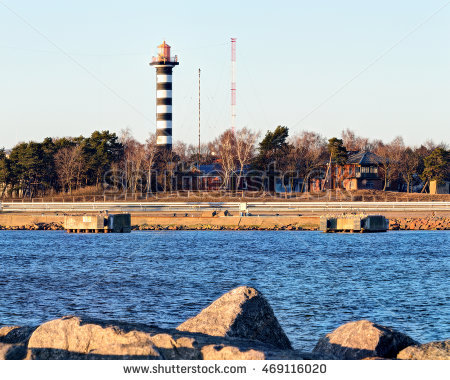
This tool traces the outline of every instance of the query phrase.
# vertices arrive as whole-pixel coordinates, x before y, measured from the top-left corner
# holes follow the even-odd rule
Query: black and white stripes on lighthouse
[[[157,129],[156,133],[157,139],[157,146],[162,149],[171,151],[172,147],[172,71],[175,66],[179,64],[177,56],[171,57],[170,54],[170,47],[165,41],[160,45],[158,47],[158,57],[152,57],[152,62],[149,64],[156,68],[156,125]]]

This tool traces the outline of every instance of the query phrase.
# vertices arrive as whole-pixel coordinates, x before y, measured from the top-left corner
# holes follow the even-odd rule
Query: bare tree
[[[131,190],[133,194],[137,193],[139,186],[142,193],[142,186],[143,168],[145,161],[146,152],[145,151],[145,146],[133,138],[129,129],[127,128],[126,130],[122,130],[120,140],[124,147],[124,162],[123,162],[125,182],[125,188]]]
[[[439,147],[439,145],[435,143],[432,139],[427,139],[429,140],[426,140],[424,144],[423,144],[430,153],[435,150],[435,149]]]
[[[366,148],[367,151],[375,152],[379,150],[384,146],[384,144],[382,140],[378,139],[373,139],[375,140],[370,140],[367,145]]]
[[[83,168],[83,158],[81,146],[77,145],[70,147],[66,147],[59,149],[57,153],[55,154],[54,159],[56,170],[59,180],[64,191],[67,187],[70,195],[72,192],[72,186],[74,181],[78,181],[81,176]]]
[[[159,179],[165,193],[167,190],[173,191],[174,189],[175,182],[176,176],[175,176],[177,169],[177,161],[178,157],[172,150],[168,149],[165,149],[157,151],[157,157],[159,173]]]
[[[136,143],[133,148],[132,160],[133,164],[132,179],[133,188],[132,189],[133,193],[137,192],[139,187],[140,192],[142,193],[143,172],[143,168],[145,163],[146,153],[144,144]]]
[[[131,168],[130,169],[131,164],[131,154],[133,142],[135,141],[131,133],[130,128],[122,129],[119,138],[120,143],[124,146],[123,165],[123,183],[125,190],[125,200],[126,196],[128,190],[131,178],[130,179],[131,173],[130,174]]]
[[[198,146],[191,144],[189,144],[186,149],[186,155],[189,159],[192,163],[193,162],[197,161],[196,156],[197,158],[198,152]]]
[[[188,160],[188,147],[186,143],[181,141],[176,141],[173,146],[173,151],[179,158],[181,162],[187,162]]]
[[[259,132],[251,132],[248,128],[244,128],[237,130],[235,134],[235,140],[236,148],[235,146],[236,157],[238,164],[238,173],[236,183],[237,188],[240,183],[243,173],[245,166],[249,165],[254,156],[255,150],[255,146],[260,134]]]
[[[321,166],[327,155],[327,139],[317,133],[309,131],[304,131],[299,134],[292,137],[290,141],[292,145],[295,158],[297,165],[296,167],[299,174],[303,179],[303,182],[301,191],[303,192],[308,183],[309,178],[313,172]],[[305,191],[310,191],[307,187]]]
[[[231,185],[231,177],[236,168],[236,140],[234,135],[231,129],[227,129],[226,131],[215,140],[216,151],[218,152],[218,156],[221,162],[222,167],[223,187],[226,189],[230,189]]]
[[[421,160],[420,156],[417,150],[414,150],[408,147],[401,152],[401,158],[399,164],[400,174],[405,182],[407,186],[407,192],[409,193],[411,189],[411,185],[416,175],[417,175]]]
[[[146,141],[145,146],[145,152],[144,167],[147,174],[146,187],[147,196],[151,193],[152,177],[152,172],[155,162],[157,152],[156,135],[154,134],[150,134]]]
[[[9,185],[9,184],[11,177],[10,166],[4,149],[0,149],[0,185],[4,185],[1,193],[0,198],[3,198],[4,195]]]
[[[398,178],[401,172],[399,171],[402,153],[406,149],[402,137],[398,136],[391,143],[381,146],[374,152],[381,157],[383,161],[381,165],[381,170],[384,180],[384,186],[383,190],[385,191],[388,185],[388,183]]]
[[[356,151],[367,150],[369,145],[369,140],[368,138],[364,138],[356,135],[355,132],[349,129],[348,129],[341,131],[341,136],[343,141],[343,145],[346,147],[347,151]]]
[[[200,164],[208,164],[212,163],[217,156],[216,145],[216,141],[206,143],[202,143],[200,147]],[[192,163],[197,162],[198,160],[198,145],[190,144],[186,150],[187,159]]]

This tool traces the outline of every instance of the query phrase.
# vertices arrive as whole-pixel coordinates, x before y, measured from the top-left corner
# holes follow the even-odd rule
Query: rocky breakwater
[[[243,286],[226,293],[194,317],[187,320],[175,329],[163,329],[153,326],[69,316],[47,322],[37,327],[3,327],[0,331],[0,359],[110,359],[197,360],[201,359],[226,360],[266,360],[270,359],[309,360],[387,358],[422,359],[449,358],[449,342],[439,342],[422,345],[405,335],[388,328],[365,321],[353,322],[340,327],[320,340],[313,352],[307,352],[293,349],[291,343],[281,327],[267,299],[256,289]]]
[[[389,229],[392,230],[450,230],[450,218],[444,217],[428,217],[424,218],[391,218],[389,221]]]
[[[34,223],[18,226],[17,225],[11,226],[0,226],[0,230],[53,230],[51,231],[58,230],[62,230],[64,229],[61,223],[52,222],[50,223]]]
[[[311,226],[307,227],[294,224],[283,224],[271,226],[245,225],[218,225],[210,224],[188,225],[150,225],[145,224],[139,225],[132,226],[132,230],[150,231],[157,230],[155,231],[168,230],[246,230],[244,231],[253,230],[296,230],[300,231],[305,230],[318,230],[318,226]]]

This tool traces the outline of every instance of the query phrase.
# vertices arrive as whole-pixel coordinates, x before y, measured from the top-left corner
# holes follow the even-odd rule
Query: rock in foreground
[[[419,344],[406,335],[384,326],[378,325],[366,320],[360,320],[362,321],[350,322],[339,327],[335,330],[319,340],[313,352],[333,355],[339,359],[362,359],[370,357],[395,358],[400,351],[409,346]]]
[[[91,320],[85,320],[75,317],[64,317],[43,324],[34,331],[28,342],[29,358],[36,359],[76,359],[86,355],[99,358],[112,359],[119,357],[123,359],[156,359],[161,358],[151,341],[149,336],[144,332],[128,328],[122,328]]]
[[[0,329],[0,343],[17,344],[27,343],[32,333],[35,329],[35,327],[23,326],[24,327],[18,326],[5,326]]]
[[[185,331],[223,337],[235,337],[259,341],[270,344],[280,349],[291,349],[292,347],[290,342],[280,325],[271,307],[265,297],[257,290],[250,287],[243,286],[234,289],[220,297],[196,316],[182,323],[177,329],[181,331]]]
[[[45,323],[35,330],[29,341],[27,359],[143,359],[220,360],[245,360],[288,359],[292,360],[323,359],[331,358],[321,354],[307,353],[291,350],[280,350],[273,346],[256,341],[233,338],[226,338],[159,328],[150,326],[117,322],[110,322],[69,316]]]
[[[404,349],[397,354],[397,359],[410,360],[450,360],[450,340],[433,342],[420,345],[416,345],[410,346]]]

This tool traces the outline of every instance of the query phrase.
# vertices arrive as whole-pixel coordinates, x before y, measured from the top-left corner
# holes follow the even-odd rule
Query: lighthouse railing
[[[160,62],[167,63],[174,62],[178,62],[178,58],[175,54],[175,56],[169,57],[163,57],[159,56],[155,57],[152,57],[152,62]]]

